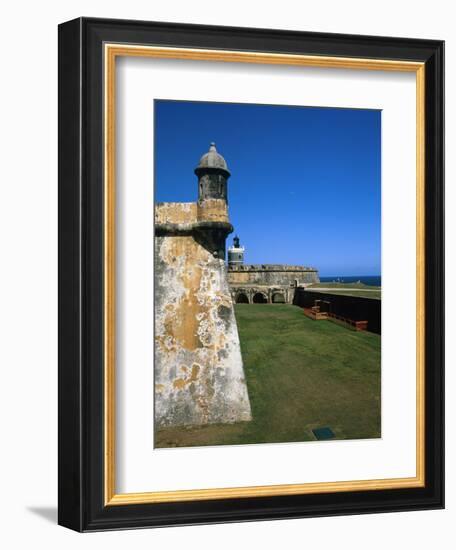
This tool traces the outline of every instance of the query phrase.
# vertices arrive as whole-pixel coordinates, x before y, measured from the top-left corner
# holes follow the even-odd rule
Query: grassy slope
[[[381,299],[381,287],[366,285],[363,283],[356,282],[352,283],[326,282],[322,282],[318,283],[314,283],[307,288],[326,293],[330,293],[333,291],[334,294],[351,296],[365,297],[375,299]],[[327,289],[332,289],[330,290],[319,290],[320,288]]]
[[[361,282],[351,282],[347,283],[341,282],[320,282],[318,283],[314,283],[309,286],[311,288],[316,288],[320,287],[329,288],[339,288],[370,289],[374,289],[381,290],[380,286],[367,285]]]
[[[338,439],[380,437],[380,337],[374,334],[354,332],[326,321],[313,321],[304,316],[298,307],[286,305],[241,305],[236,305],[236,314],[253,417],[251,422],[190,428],[171,428],[159,431],[156,435],[156,447],[298,441],[315,440],[311,428],[330,426]]]
[[[317,290],[323,294],[333,294],[349,296],[362,297],[381,300],[381,291],[373,290],[375,291],[363,290],[355,291],[348,289],[336,289],[332,290]]]

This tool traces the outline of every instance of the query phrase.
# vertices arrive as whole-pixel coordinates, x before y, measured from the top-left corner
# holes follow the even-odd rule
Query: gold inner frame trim
[[[105,505],[119,505],[272,496],[425,487],[425,426],[424,421],[425,399],[425,333],[425,284],[425,170],[425,64],[420,62],[268,53],[112,44],[104,44],[104,51],[104,359],[104,487]],[[416,477],[309,483],[149,492],[116,494],[115,489],[115,343],[116,325],[115,294],[115,174],[116,60],[118,56],[234,62],[328,68],[414,72],[416,76],[416,297],[417,304],[416,321]]]

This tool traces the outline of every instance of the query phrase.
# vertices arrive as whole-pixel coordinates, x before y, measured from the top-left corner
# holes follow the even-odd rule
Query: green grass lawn
[[[381,298],[381,290],[366,290],[362,289],[358,291],[354,291],[349,289],[344,289],[324,290],[314,289],[323,294],[333,294],[349,296],[362,297],[380,300]]]
[[[375,299],[381,299],[381,287],[368,285],[360,282],[349,283],[331,282],[322,282],[318,283],[315,283],[309,286],[307,290],[313,290],[324,293],[331,293],[341,295],[361,297],[365,297]],[[320,290],[322,289],[331,289],[329,290]]]
[[[196,427],[167,428],[157,432],[155,444],[159,447],[304,441],[315,440],[312,428],[331,427],[337,439],[366,438],[380,437],[380,336],[366,332],[355,332],[327,321],[313,321],[305,316],[300,308],[290,305],[240,304],[235,306],[245,371],[253,417],[253,421],[227,425],[212,425]]]

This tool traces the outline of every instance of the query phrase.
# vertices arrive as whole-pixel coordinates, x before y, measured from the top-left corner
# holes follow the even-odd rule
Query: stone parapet
[[[318,272],[317,268],[304,266],[295,266],[284,264],[244,264],[231,266],[229,268],[230,271],[261,271],[281,271],[279,272],[288,271],[296,271],[303,272],[307,271],[314,272]]]

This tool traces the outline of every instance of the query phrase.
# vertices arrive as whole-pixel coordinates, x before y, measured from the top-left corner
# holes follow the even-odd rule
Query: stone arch
[[[268,302],[267,297],[264,293],[260,292],[256,292],[253,296],[253,303],[259,304]]]
[[[244,303],[248,304],[249,303],[249,299],[246,293],[244,292],[240,292],[236,295],[235,302],[236,304],[240,304]]]
[[[285,296],[283,292],[279,292],[275,291],[277,292],[273,292],[272,297],[272,303],[286,303]]]

